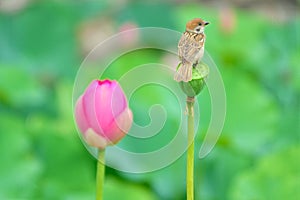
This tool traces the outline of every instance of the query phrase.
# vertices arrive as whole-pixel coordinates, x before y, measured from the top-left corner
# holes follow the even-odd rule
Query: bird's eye
[[[202,26],[202,23],[197,24],[200,26]]]

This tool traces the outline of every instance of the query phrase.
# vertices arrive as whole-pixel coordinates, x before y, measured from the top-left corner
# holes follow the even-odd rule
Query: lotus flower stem
[[[194,200],[194,97],[187,97],[187,105],[188,125],[188,142],[187,159],[187,167],[186,182],[187,200]]]
[[[103,190],[105,174],[105,150],[103,150],[99,149],[98,156],[96,178],[96,200],[102,200],[103,198]]]

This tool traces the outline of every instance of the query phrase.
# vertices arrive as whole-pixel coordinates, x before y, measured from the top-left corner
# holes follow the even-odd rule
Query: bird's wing
[[[178,54],[180,59],[182,59],[183,54],[184,50],[183,52],[183,47],[184,47],[186,42],[186,38],[185,34],[183,34],[180,39],[178,45]]]
[[[192,63],[196,62],[195,61],[196,56],[199,52],[202,47],[203,47],[205,38],[204,37],[203,35],[197,35],[196,37],[192,36],[189,36],[185,34],[183,34],[178,44],[178,53],[180,58]]]

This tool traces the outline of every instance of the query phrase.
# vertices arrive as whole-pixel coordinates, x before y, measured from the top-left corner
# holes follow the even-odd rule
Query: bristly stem
[[[103,190],[105,174],[105,150],[103,150],[99,149],[98,154],[97,168],[96,181],[96,200],[102,200],[103,198]]]
[[[194,97],[187,97],[187,105],[188,125],[188,142],[187,159],[187,167],[186,182],[187,200],[194,200]]]

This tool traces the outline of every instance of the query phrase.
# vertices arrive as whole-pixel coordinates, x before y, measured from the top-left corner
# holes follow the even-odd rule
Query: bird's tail
[[[192,64],[188,62],[184,62],[186,63],[182,63],[182,64],[179,68],[175,74],[174,79],[174,80],[178,82],[182,81],[187,82],[191,80],[192,80]]]

